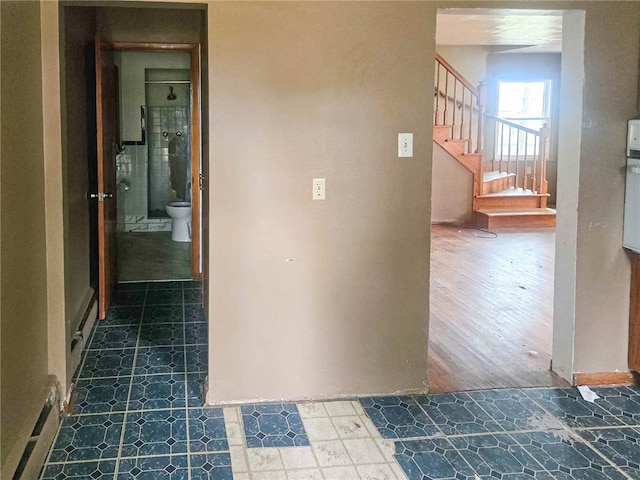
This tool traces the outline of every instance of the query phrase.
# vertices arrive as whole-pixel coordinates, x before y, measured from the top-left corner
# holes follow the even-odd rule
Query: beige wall
[[[90,49],[96,32],[95,8],[65,8],[62,13],[64,21],[64,40],[61,61],[64,69],[61,104],[62,108],[62,118],[64,213],[65,291],[66,341],[66,355],[70,354],[71,340],[87,308],[96,286],[90,277],[90,202],[87,198],[90,162],[95,160],[95,133],[91,134],[91,127],[95,128],[95,109],[92,103],[94,93],[89,91],[87,76],[91,74],[92,65],[86,56],[92,53]],[[67,361],[67,380],[70,384],[73,373],[74,365]],[[70,385],[65,385],[65,391]]]
[[[487,59],[491,51],[490,47],[482,46],[437,45],[436,50],[440,55],[460,73],[473,85],[477,86],[482,81],[486,81],[487,65]]]
[[[167,5],[155,9],[151,8],[123,8],[107,7],[99,9],[98,20],[98,35],[107,40],[123,42],[152,42],[161,43],[165,42],[180,43],[198,43],[200,39],[201,11],[194,8],[189,8],[182,10],[171,8]],[[131,2],[124,1],[119,4],[124,6]],[[112,5],[116,2],[108,2]]]
[[[428,3],[223,3],[209,4],[211,136],[210,183],[210,306],[209,401],[311,398],[425,389],[427,341],[431,130],[434,46],[428,32],[434,30],[435,13]],[[397,158],[397,132],[415,132],[414,158]],[[326,201],[311,201],[312,178],[326,177]]]
[[[557,194],[558,205],[556,227],[554,286],[554,300],[553,345],[552,354],[553,370],[565,379],[571,381],[574,373],[574,347],[575,331],[577,236],[581,137],[582,122],[577,120],[582,118],[583,107],[585,11],[573,11],[563,15],[563,43],[561,91],[560,116],[560,126],[562,134],[559,144],[559,155],[563,160],[558,169],[558,182],[561,187]]]
[[[640,32],[640,2],[595,2],[588,5],[585,29],[585,69],[582,134],[579,186],[577,238],[575,347],[574,372],[589,372],[627,370],[628,317],[629,313],[629,260],[621,247],[623,217],[626,127],[627,120],[637,116],[639,44]],[[613,71],[615,88],[602,88],[611,85]]]
[[[473,175],[452,156],[435,143],[433,147],[432,183],[431,223],[456,222],[466,223],[472,220]]]
[[[42,75],[40,43],[40,4],[35,2],[12,2],[4,1],[0,3],[1,17],[0,59],[1,83],[0,99],[1,107],[1,204],[2,214],[0,218],[1,244],[0,314],[2,318],[1,331],[1,397],[0,478],[10,478],[44,402],[42,391],[47,384],[47,295],[45,241],[45,200],[44,189]]]
[[[346,189],[360,201],[353,207],[372,206],[366,189],[359,190],[352,171],[363,172],[350,163],[363,156],[370,161],[391,148],[380,128],[375,140],[352,136],[348,145],[340,136],[347,125],[309,114],[329,105],[342,111],[351,103],[367,106],[368,88],[360,88],[345,99],[341,92],[363,80],[359,65],[367,65],[366,73],[377,74],[384,104],[398,103],[392,83],[367,63],[373,57],[360,56],[363,62],[342,71],[338,66],[355,62],[342,60],[354,51],[349,29],[331,16],[341,8],[358,9],[360,35],[369,35],[369,44],[379,56],[394,57],[394,44],[365,26],[376,23],[377,11],[389,7],[384,4],[338,6],[334,4],[298,5],[214,4],[210,13],[212,57],[212,170],[211,211],[212,230],[211,305],[210,401],[342,394],[365,390],[370,372],[350,355],[367,358],[373,351],[391,352],[396,344],[380,341],[385,336],[368,333],[364,341],[352,333],[386,328],[387,309],[399,296],[382,298],[376,285],[361,280],[381,276],[380,264],[372,260],[358,272],[356,257],[348,257],[338,237],[329,238],[302,206],[281,193],[287,187],[303,201],[308,192],[308,180],[314,176],[328,176],[328,195],[343,195]],[[528,7],[587,9],[585,108],[589,113],[583,134],[589,137],[588,147],[566,152],[577,159],[580,172],[580,216],[577,220],[577,272],[562,263],[558,268],[567,270],[562,278],[576,285],[575,319],[556,316],[556,322],[575,325],[575,358],[572,354],[568,371],[626,370],[629,265],[620,246],[622,211],[624,148],[624,121],[636,115],[637,68],[619,69],[620,64],[637,65],[639,4],[622,2],[528,3]],[[414,9],[423,9],[418,36],[429,39],[420,49],[426,58],[434,32],[433,3],[417,5],[411,3],[395,4],[388,24],[391,29],[395,20]],[[335,214],[328,199],[320,214],[331,214],[328,225],[340,232],[340,218],[351,217],[346,244],[356,243],[363,227],[375,238],[379,230],[351,212],[363,210],[341,206],[345,217]],[[322,75],[306,78],[331,48],[313,35],[330,18],[332,37],[343,46],[333,58],[337,67],[323,63]],[[344,180],[333,194],[330,154],[343,145]],[[366,286],[368,305],[358,304],[351,289],[348,302],[333,287],[336,283]],[[621,76],[619,92],[607,101],[605,73],[615,71]],[[252,145],[238,152],[232,130],[252,133]],[[415,351],[411,315],[401,315],[406,319],[405,352]],[[393,224],[410,245],[421,236],[405,224]],[[375,128],[391,120],[388,115],[368,115],[364,128]],[[457,7],[502,6],[506,3],[446,2],[437,4]],[[396,179],[386,174],[376,179],[377,188],[394,189]],[[403,301],[404,312],[413,307],[418,316],[426,316],[426,305]],[[377,371],[381,387],[388,391],[398,385],[385,378],[386,371]],[[567,219],[577,212],[567,203],[558,205],[562,218]],[[406,179],[405,193],[416,201],[421,198]],[[316,347],[315,339],[329,339],[326,353]],[[415,108],[419,93],[405,89]],[[308,9],[316,9],[313,24],[307,26]],[[261,34],[259,46],[251,42],[252,32]],[[341,265],[333,265],[333,252],[339,252]],[[296,362],[280,351],[290,347]],[[342,363],[340,379],[330,376]],[[321,150],[305,148],[313,139]],[[580,119],[570,116],[563,121],[580,124]],[[387,251],[377,251],[376,258],[386,259]],[[566,240],[564,230],[557,240],[560,246]],[[419,263],[427,261],[418,254],[412,260]],[[300,255],[306,262],[302,267],[295,263]],[[294,129],[294,140],[282,133]],[[358,248],[365,252],[376,245],[369,244]],[[410,246],[400,253],[408,257],[412,250]],[[275,25],[270,34],[260,29]],[[217,259],[216,252],[223,250],[226,256]],[[573,335],[568,340],[565,349],[571,349]],[[327,146],[326,139],[334,140],[337,145]],[[581,206],[599,203],[593,210]],[[348,342],[352,351],[340,350]],[[608,30],[616,30],[616,35],[606,36]],[[341,321],[348,311],[350,322]],[[317,277],[327,281],[312,284]],[[278,264],[288,257],[295,261]],[[315,256],[319,261],[306,265]]]

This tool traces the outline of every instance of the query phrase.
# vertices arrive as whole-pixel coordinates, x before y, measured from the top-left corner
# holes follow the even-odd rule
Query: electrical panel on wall
[[[628,121],[627,144],[627,158],[640,158],[640,119],[634,119]]]
[[[628,122],[627,143],[627,158],[625,200],[623,232],[623,246],[635,252],[640,253],[640,119],[635,119]]]

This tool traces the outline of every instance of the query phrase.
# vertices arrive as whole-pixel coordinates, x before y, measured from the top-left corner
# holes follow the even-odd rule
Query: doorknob
[[[92,198],[97,198],[99,202],[103,201],[107,198],[113,198],[113,194],[111,193],[104,193],[101,192],[97,193],[93,193],[89,194],[89,198],[94,199]]]

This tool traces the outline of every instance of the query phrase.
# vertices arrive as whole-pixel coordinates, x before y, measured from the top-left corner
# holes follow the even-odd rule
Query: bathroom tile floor
[[[593,404],[583,401],[575,389],[542,388],[490,390],[448,394],[371,397],[343,401],[288,403],[203,408],[202,390],[207,368],[207,328],[200,303],[198,282],[119,283],[106,319],[96,324],[76,378],[77,398],[72,415],[64,418],[42,473],[41,480],[83,479],[202,480],[411,480],[434,479],[640,479],[640,388],[633,386],[594,389],[602,397]]]
[[[124,282],[155,281],[169,278],[177,280],[191,279],[191,242],[174,242],[171,238],[171,232],[153,232],[117,232],[118,239],[117,243],[118,251],[118,280]]]

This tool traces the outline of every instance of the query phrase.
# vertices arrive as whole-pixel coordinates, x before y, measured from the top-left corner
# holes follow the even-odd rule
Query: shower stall
[[[173,202],[191,202],[191,194],[190,107],[191,84],[189,70],[175,69],[145,69],[146,116],[148,153],[147,218],[168,218],[165,206]]]

